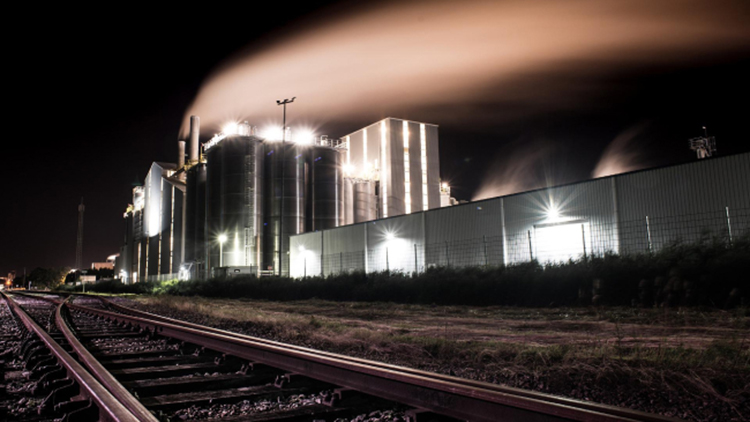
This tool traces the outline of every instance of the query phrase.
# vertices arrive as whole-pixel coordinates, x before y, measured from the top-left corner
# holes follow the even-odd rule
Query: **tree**
[[[66,267],[58,267],[48,268],[36,267],[27,277],[26,283],[32,282],[32,286],[38,288],[46,288],[50,289],[56,287],[64,281],[67,274],[69,273],[70,269]]]

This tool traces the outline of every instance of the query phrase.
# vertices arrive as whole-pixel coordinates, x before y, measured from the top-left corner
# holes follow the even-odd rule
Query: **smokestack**
[[[182,168],[185,164],[185,146],[186,142],[183,140],[178,140],[178,150],[177,165],[178,169]]]
[[[191,116],[190,119],[189,149],[189,162],[192,163],[198,162],[199,158],[199,142],[200,122],[200,118],[197,116]]]

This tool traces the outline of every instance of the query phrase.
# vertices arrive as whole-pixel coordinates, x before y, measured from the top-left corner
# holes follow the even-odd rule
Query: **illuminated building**
[[[337,140],[314,136],[309,130],[272,128],[260,131],[246,123],[233,123],[200,146],[199,140],[200,120],[194,115],[191,119],[188,157],[185,161],[185,142],[179,141],[178,164],[153,163],[143,186],[134,189],[133,203],[125,214],[126,236],[116,274],[131,282],[154,279],[207,277],[213,274],[289,274],[289,237],[306,232],[323,230],[384,217],[402,215],[439,207],[440,197],[437,125],[387,118]]]
[[[176,164],[153,162],[142,186],[136,186],[133,190],[133,203],[129,205],[124,215],[125,223],[125,235],[124,244],[121,248],[119,261],[116,267],[116,276],[128,282],[151,280],[168,279],[178,272],[183,259],[182,247],[183,243],[183,211],[185,184],[174,176]]]
[[[750,153],[710,158],[685,164],[620,174],[577,183],[536,190],[331,229],[292,236],[290,240],[291,276],[298,277],[335,274],[352,271],[386,271],[421,272],[433,266],[463,267],[511,265],[535,260],[541,263],[563,262],[592,255],[651,253],[676,242],[695,242],[711,238],[730,242],[750,233]]]
[[[346,206],[353,208],[345,210],[345,224],[357,223],[375,219],[396,216],[440,207],[440,181],[438,135],[438,127],[435,125],[393,118],[387,118],[340,138],[348,146],[344,163],[346,171],[345,189]]]

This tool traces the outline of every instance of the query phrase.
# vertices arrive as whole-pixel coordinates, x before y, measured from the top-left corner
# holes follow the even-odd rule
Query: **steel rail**
[[[55,321],[57,326],[77,355],[79,359],[101,384],[121,403],[134,415],[141,421],[146,422],[159,422],[159,420],[114,377],[86,348],[77,338],[64,319],[62,313],[63,307],[71,297],[69,297],[64,300],[59,302],[55,312]]]
[[[110,422],[136,422],[140,420],[124,406],[79,363],[69,354],[13,300],[5,294],[0,292],[3,297],[28,330],[34,333],[41,339],[56,358],[60,365],[66,369],[68,378],[74,379],[80,388],[79,395],[90,399],[99,409],[99,420]]]
[[[68,303],[68,307],[117,321],[147,328],[153,332],[221,352],[355,390],[460,419],[475,421],[552,421],[566,420],[589,421],[678,421],[676,419],[615,407],[585,402],[441,375],[347,357],[250,337],[189,323],[178,324],[167,321],[165,317],[154,319],[86,307]]]
[[[118,304],[104,297],[98,296],[84,295],[90,297],[95,297],[115,310],[148,319],[152,319],[198,330],[247,340],[307,353],[313,353],[331,358],[383,368],[389,370],[399,371],[417,376],[461,384],[474,388],[485,389],[559,404],[641,421],[652,422],[680,421],[680,419],[672,418],[625,408],[592,402],[588,402],[534,391],[477,381],[380,362],[328,352],[251,336],[171,318],[135,309]]]

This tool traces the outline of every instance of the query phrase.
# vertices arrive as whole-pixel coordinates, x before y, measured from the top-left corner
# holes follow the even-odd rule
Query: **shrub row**
[[[301,279],[277,277],[248,277],[123,285],[117,282],[100,283],[91,287],[91,291],[122,293],[164,293],[174,295],[236,298],[240,297],[283,301],[315,298],[337,301],[375,301],[451,305],[570,306],[602,305],[635,306],[699,306],[730,307],[743,305],[750,286],[750,240],[742,239],[729,246],[720,241],[706,241],[690,245],[672,245],[657,253],[632,256],[607,255],[552,265],[544,265],[534,262],[498,267],[432,268],[419,275],[396,272],[365,273],[359,272]]]

